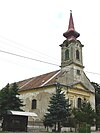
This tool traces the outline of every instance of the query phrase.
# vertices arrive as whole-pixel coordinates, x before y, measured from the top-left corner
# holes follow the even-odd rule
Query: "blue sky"
[[[100,54],[99,50],[100,46],[99,42],[100,34],[100,15],[99,0],[86,0],[82,1],[78,0],[25,0],[2,0],[0,3],[0,50],[11,52],[17,54],[26,56],[35,59],[41,60],[59,65],[60,65],[60,59],[61,53],[59,45],[64,41],[63,33],[67,30],[70,10],[72,10],[73,14],[75,28],[80,34],[79,39],[84,46],[83,49],[83,61],[85,68],[84,70],[91,81],[96,81],[94,82],[100,83],[100,64],[99,62]],[[0,52],[0,88],[4,87],[8,83],[16,82],[22,80],[55,70],[60,68],[57,66],[42,63],[14,56],[4,53]]]

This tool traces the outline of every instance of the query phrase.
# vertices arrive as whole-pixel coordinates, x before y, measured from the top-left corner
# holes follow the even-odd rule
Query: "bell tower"
[[[64,69],[68,68],[69,67],[79,70],[82,70],[84,68],[83,63],[82,52],[82,48],[83,46],[79,40],[76,39],[81,35],[76,31],[75,31],[73,18],[72,13],[72,11],[70,11],[70,15],[68,29],[64,34],[63,32],[63,36],[67,39],[60,45],[61,47],[61,68]]]
[[[77,38],[81,35],[75,30],[74,23],[72,13],[72,11],[70,11],[70,13],[68,29],[63,35],[65,38],[64,42],[60,45],[61,47],[61,75],[58,77],[57,82],[63,85],[67,86],[67,92],[65,93],[66,95],[72,102],[71,102],[72,104],[76,102],[76,105],[79,104],[80,100],[83,99],[81,100],[85,99],[90,102],[94,109],[95,109],[95,90],[93,86],[92,86],[90,81],[86,75],[83,69],[84,69],[83,63],[82,50],[83,46],[79,40]]]

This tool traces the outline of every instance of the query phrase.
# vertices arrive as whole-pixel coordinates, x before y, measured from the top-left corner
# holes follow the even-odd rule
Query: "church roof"
[[[40,87],[52,85],[56,83],[56,80],[57,78],[60,74],[60,70],[55,71],[51,72],[45,74],[34,77],[27,79],[26,79],[22,81],[17,82],[18,88],[19,86],[19,91],[28,90],[40,88]]]
[[[24,91],[36,89],[38,89],[43,87],[55,85],[57,82],[61,84],[61,85],[65,85],[66,86],[71,87],[76,84],[80,83],[83,84],[86,89],[87,90],[94,93],[94,89],[89,80],[85,74],[86,73],[82,73],[84,74],[83,78],[84,77],[83,81],[74,81],[71,79],[72,80],[65,82],[67,83],[64,83],[60,80],[58,79],[61,79],[64,73],[64,72],[61,71],[61,70],[58,70],[44,74],[34,77],[27,79],[26,79],[22,81],[17,82],[17,84],[19,88],[19,92]],[[70,79],[70,75],[66,74],[66,76],[69,80]]]

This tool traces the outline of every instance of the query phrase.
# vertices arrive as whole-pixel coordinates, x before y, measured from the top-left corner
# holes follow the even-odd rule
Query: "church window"
[[[80,75],[81,75],[80,70],[77,70],[77,74]]]
[[[37,103],[37,102],[34,98],[32,101],[32,109],[36,109]]]
[[[86,98],[84,98],[84,101],[86,101]]]
[[[69,60],[69,51],[68,48],[65,52],[65,60]]]
[[[81,104],[82,102],[81,98],[78,98],[77,105],[78,108],[81,108]]]
[[[79,50],[76,50],[76,59],[79,60],[80,59],[79,54]]]

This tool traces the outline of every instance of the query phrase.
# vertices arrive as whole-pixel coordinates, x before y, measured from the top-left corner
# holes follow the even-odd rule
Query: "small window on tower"
[[[77,74],[80,75],[81,75],[81,74],[80,70],[77,70]]]
[[[69,51],[68,48],[65,52],[65,60],[69,60]]]

